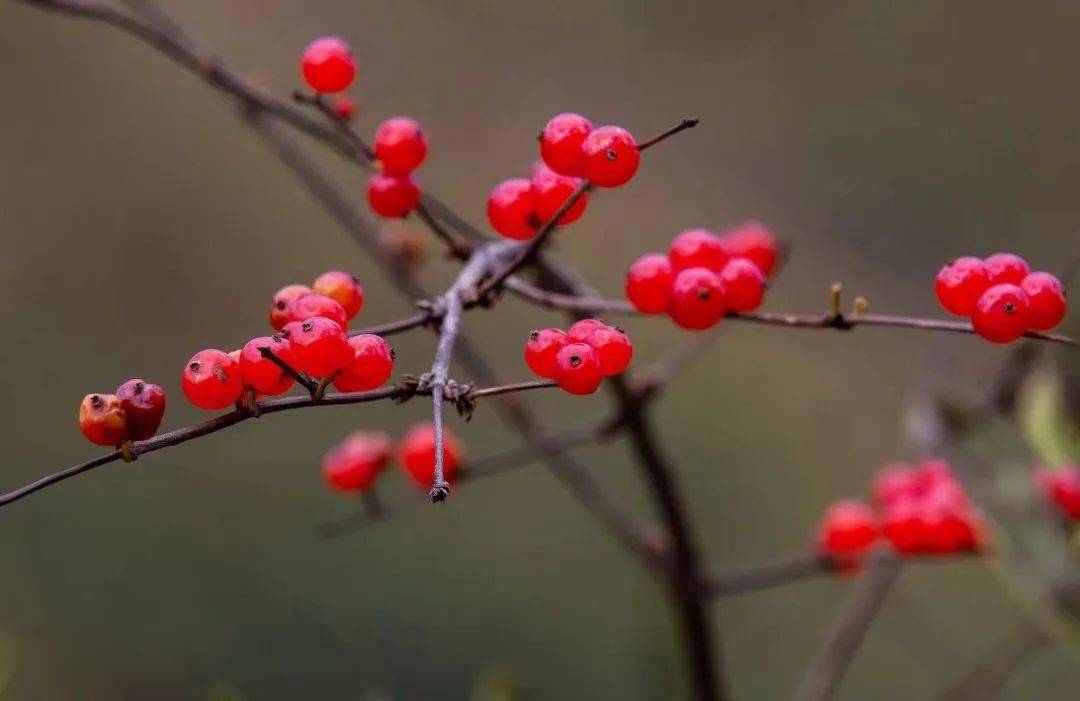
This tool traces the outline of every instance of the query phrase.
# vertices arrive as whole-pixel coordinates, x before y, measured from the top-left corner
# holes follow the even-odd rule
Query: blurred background
[[[882,313],[941,316],[930,286],[939,266],[951,256],[1011,250],[1056,273],[1077,250],[1080,215],[1080,88],[1069,69],[1080,61],[1080,4],[918,0],[695,2],[426,0],[362,1],[187,0],[162,4],[241,73],[283,96],[299,86],[298,54],[315,35],[346,37],[358,56],[359,132],[394,114],[412,114],[427,127],[433,149],[419,179],[478,225],[492,184],[525,173],[535,157],[535,132],[557,111],[574,110],[646,137],[688,115],[702,125],[654,150],[630,186],[593,197],[585,220],[558,236],[557,253],[615,298],[628,263],[685,228],[762,219],[792,246],[765,309],[820,312],[834,280]],[[669,699],[684,695],[680,651],[665,595],[540,464],[468,485],[440,508],[416,508],[350,537],[328,542],[315,536],[316,524],[352,513],[354,503],[324,488],[318,464],[325,449],[357,427],[402,433],[429,414],[428,402],[376,404],[274,416],[125,465],[118,462],[2,510],[0,524],[0,699],[499,699]],[[336,267],[357,273],[368,292],[360,324],[403,317],[411,308],[236,116],[235,106],[152,50],[116,30],[7,2],[0,5],[0,312],[8,341],[0,345],[4,490],[97,454],[75,427],[78,400],[135,376],[162,384],[170,395],[166,429],[205,418],[181,398],[178,376],[187,357],[203,347],[233,348],[266,331],[265,310],[275,289]],[[731,324],[704,358],[670,387],[656,413],[710,563],[718,569],[805,552],[820,513],[836,497],[861,495],[881,464],[913,456],[901,430],[906,401],[927,387],[974,395],[1008,353],[973,337],[886,328],[839,334]],[[983,564],[973,561],[906,571],[841,688],[841,699],[931,698],[1019,620],[1019,608]],[[725,601],[716,616],[734,695],[745,700],[788,697],[852,582],[823,578]],[[469,314],[464,327],[510,379],[528,376],[519,349],[529,329],[561,321],[509,298],[493,312]],[[1007,698],[1073,699],[1080,682],[1077,653],[1062,648],[1040,655],[1009,682]],[[624,445],[581,450],[592,472],[643,518],[652,515]],[[527,399],[555,427],[604,416],[609,399],[537,392]],[[449,418],[473,459],[517,445],[486,405],[469,424]],[[630,321],[639,365],[658,358],[684,336],[664,320]],[[401,373],[428,367],[434,338],[420,331],[394,338]],[[366,176],[312,143],[309,151],[361,205]],[[433,249],[421,276],[433,290],[446,286],[455,271]],[[386,499],[408,499],[413,488],[396,472],[385,480]],[[1008,459],[1025,471],[1034,458],[1017,444]]]

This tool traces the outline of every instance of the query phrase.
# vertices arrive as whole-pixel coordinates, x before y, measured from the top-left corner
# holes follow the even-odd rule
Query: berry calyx
[[[386,433],[357,431],[352,433],[343,441],[329,450],[325,455],[322,464],[324,477],[329,487],[342,492],[362,492],[367,490],[389,463],[391,455],[391,439]]]
[[[216,410],[232,405],[240,398],[243,392],[243,384],[238,363],[226,353],[216,349],[208,349],[196,353],[185,366],[182,376],[182,388],[185,395],[193,405],[203,409]]]
[[[585,177],[594,185],[607,188],[620,186],[632,179],[640,164],[640,155],[636,142],[629,132],[617,126],[602,126],[589,133],[582,144],[582,150],[585,157]]]
[[[347,319],[353,319],[362,309],[364,301],[364,290],[359,281],[355,276],[343,271],[329,271],[316,278],[312,286],[312,291],[316,294],[322,295],[335,301],[342,306]]]
[[[676,271],[697,267],[702,267],[717,272],[723,269],[730,257],[720,238],[705,229],[690,229],[680,233],[671,242],[668,255],[672,268]]]
[[[532,192],[532,184],[528,179],[514,178],[499,183],[490,193],[487,203],[487,212],[489,221],[496,232],[505,237],[516,240],[529,240],[536,234],[534,203]]]
[[[245,387],[255,390],[259,394],[270,396],[280,395],[292,387],[294,380],[279,366],[262,354],[262,349],[266,348],[291,367],[293,362],[289,341],[277,335],[259,337],[249,340],[239,352],[239,368],[242,381]]]
[[[375,173],[369,178],[367,190],[367,200],[372,210],[379,216],[385,218],[403,218],[420,204],[420,190],[410,175],[398,175],[387,173]]]
[[[533,200],[533,211],[537,219],[545,223],[551,220],[571,195],[582,184],[580,179],[558,174],[542,164],[537,165],[531,183],[531,189]],[[585,211],[588,201],[588,194],[584,193],[574,203],[559,219],[558,226],[565,226],[577,221]]]
[[[984,262],[992,285],[1005,284],[1019,285],[1030,271],[1030,267],[1024,258],[1011,253],[999,253],[987,257]]]
[[[80,405],[78,421],[80,430],[89,441],[97,445],[118,447],[128,439],[128,427],[126,413],[123,408],[120,398],[112,394],[91,394],[85,396]]]
[[[586,137],[593,131],[593,124],[586,118],[576,113],[562,113],[552,117],[539,135],[541,158],[551,170],[559,174],[572,177],[587,177],[586,157],[582,147]]]
[[[1048,331],[1057,326],[1065,317],[1067,310],[1067,301],[1063,285],[1057,277],[1045,272],[1033,272],[1026,276],[1021,283],[1020,287],[1028,298],[1030,315],[1029,322],[1031,328],[1040,331]]]
[[[600,385],[604,376],[597,351],[591,346],[584,343],[570,343],[562,348],[556,355],[556,371],[554,379],[563,390],[571,394],[580,395],[592,394]]]
[[[1021,288],[1013,284],[997,284],[990,288],[980,297],[972,314],[972,324],[977,334],[994,343],[1008,343],[1022,336],[1030,327],[1030,315],[1027,297]]]
[[[970,256],[964,256],[951,261],[940,270],[935,281],[935,293],[942,307],[950,313],[960,316],[971,316],[980,297],[991,285],[989,272],[983,260]]]
[[[402,440],[398,450],[398,456],[403,468],[416,484],[423,489],[430,489],[434,481],[435,459],[436,454],[434,427],[430,422],[414,425]],[[460,467],[463,456],[463,448],[452,432],[444,425],[443,430],[443,476],[446,481],[452,483],[455,474]]]
[[[679,272],[673,283],[669,313],[673,321],[681,327],[692,330],[700,330],[709,328],[717,324],[726,314],[726,303],[722,284],[718,275],[709,269],[702,267],[693,267]]]
[[[627,298],[638,311],[645,314],[664,314],[668,309],[674,277],[673,269],[667,256],[657,253],[650,253],[643,256],[633,263],[627,272],[625,289]]]
[[[120,400],[127,420],[128,440],[145,440],[155,435],[162,421],[166,406],[165,392],[159,385],[148,383],[140,379],[131,379],[122,384],[117,390],[116,395]]]
[[[766,278],[758,266],[748,258],[738,257],[729,260],[720,272],[719,277],[723,290],[726,305],[729,309],[740,312],[748,312],[757,309],[762,303],[766,287]]]
[[[374,138],[374,148],[375,156],[381,163],[385,172],[403,175],[407,175],[420,166],[428,152],[427,138],[419,123],[410,117],[399,116],[390,118],[378,126]]]
[[[290,321],[289,307],[293,301],[306,294],[310,294],[312,290],[307,285],[293,284],[281,288],[273,297],[269,315],[271,326],[278,332]]]
[[[633,353],[633,346],[628,336],[619,329],[607,326],[593,330],[585,339],[585,343],[595,349],[600,363],[601,372],[605,376],[614,376],[620,374],[629,366]]]
[[[370,334],[362,334],[348,338],[348,345],[352,356],[333,379],[334,386],[341,392],[369,391],[384,385],[392,374],[394,365],[394,351],[384,338]]]
[[[756,221],[747,221],[727,231],[720,237],[724,247],[730,256],[747,258],[754,262],[766,277],[770,276],[774,269],[779,256],[779,245],[773,232],[765,225]]]
[[[577,321],[568,329],[567,334],[568,342],[575,343],[584,343],[589,335],[596,329],[605,328],[609,325],[600,319],[590,318]]]
[[[825,555],[845,559],[858,558],[873,546],[879,536],[879,527],[875,516],[870,508],[861,502],[854,500],[844,500],[832,504],[825,513],[817,535],[817,544],[820,552]]]
[[[313,317],[303,321],[290,322],[283,330],[282,334],[287,340],[290,346],[293,368],[299,371],[317,377],[330,377],[348,363],[352,356],[352,352],[342,328],[334,321],[323,317]]]
[[[1068,465],[1055,470],[1040,467],[1035,469],[1036,482],[1046,500],[1063,514],[1073,520],[1080,520],[1080,467],[1073,465]]]
[[[556,357],[559,351],[570,342],[566,333],[553,327],[531,332],[525,347],[524,357],[527,365],[538,376],[549,379],[553,379],[557,372]]]
[[[335,93],[345,90],[353,81],[357,71],[355,62],[348,44],[340,38],[327,36],[318,38],[309,44],[303,52],[301,59],[301,72],[304,80],[315,93]]]
[[[303,295],[291,302],[288,309],[289,321],[302,321],[314,317],[322,317],[332,320],[343,330],[347,330],[348,316],[343,306],[326,295],[314,293]]]

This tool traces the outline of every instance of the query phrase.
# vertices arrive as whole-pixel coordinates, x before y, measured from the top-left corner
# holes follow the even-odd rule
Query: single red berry
[[[817,542],[820,552],[829,556],[848,559],[857,557],[863,554],[875,543],[879,536],[879,529],[877,521],[871,509],[861,502],[854,500],[844,500],[832,504],[826,512],[818,531]]]
[[[984,262],[989,276],[991,285],[1005,284],[1020,285],[1023,280],[1030,272],[1030,267],[1025,259],[1015,254],[1007,253],[999,253],[987,257]]]
[[[747,312],[757,309],[762,303],[766,287],[766,280],[765,276],[755,263],[747,258],[737,257],[729,260],[719,274],[720,281],[723,289],[726,306],[734,311]]]
[[[676,271],[697,267],[703,267],[718,273],[722,270],[730,257],[720,238],[705,229],[692,229],[683,231],[673,239],[670,245],[668,257],[672,267]]]
[[[317,277],[312,286],[312,292],[328,297],[341,305],[348,320],[352,319],[361,311],[364,301],[364,290],[357,277],[342,271],[329,271]]]
[[[294,284],[283,287],[274,295],[269,315],[271,325],[276,331],[280,331],[291,319],[289,315],[289,307],[293,301],[302,296],[313,292],[307,285]]]
[[[592,318],[578,320],[568,329],[567,334],[568,342],[573,343],[584,343],[586,339],[594,330],[608,326],[604,321]]]
[[[541,163],[535,168],[531,183],[534,213],[539,220],[545,223],[551,220],[571,195],[583,182],[577,178],[560,175]],[[566,226],[578,220],[585,211],[588,201],[588,193],[580,196],[558,221],[559,226]]]
[[[747,258],[754,262],[766,277],[770,276],[775,267],[779,254],[779,246],[773,233],[768,227],[758,221],[748,221],[726,231],[721,237],[725,249],[730,256]]]
[[[897,552],[906,555],[923,553],[927,551],[931,538],[930,516],[924,503],[916,499],[908,498],[901,498],[885,508],[881,528],[883,535]]]
[[[419,167],[426,157],[428,152],[427,138],[419,123],[411,117],[391,117],[379,125],[375,133],[374,142],[374,153],[386,172],[405,175]]]
[[[556,355],[556,373],[554,378],[560,387],[567,392],[576,395],[583,395],[592,394],[600,385],[604,376],[597,351],[591,346],[584,343],[570,343],[562,348]]]
[[[881,509],[885,508],[901,499],[914,497],[915,488],[915,477],[912,469],[908,465],[898,463],[885,466],[876,475],[871,489],[874,505]]]
[[[310,293],[299,297],[291,302],[288,309],[289,321],[302,321],[314,317],[323,317],[334,321],[343,331],[347,329],[349,318],[343,306],[333,299],[323,294]]]
[[[529,240],[537,233],[534,223],[536,217],[534,209],[534,199],[532,195],[532,184],[528,179],[516,178],[503,181],[494,188],[489,196],[487,204],[487,214],[492,227],[502,236],[517,240]]]
[[[391,439],[386,433],[355,431],[339,444],[330,449],[324,456],[322,464],[325,481],[331,488],[344,492],[363,492],[369,487],[388,465],[391,455]]]
[[[122,384],[116,392],[127,418],[128,438],[132,440],[145,440],[155,435],[162,421],[166,406],[165,392],[160,386],[137,379],[131,379]]]
[[[338,38],[329,36],[316,39],[305,48],[301,60],[301,72],[304,79],[312,90],[318,93],[335,93],[345,90],[354,80],[356,73],[356,65],[350,49],[346,42]]]
[[[374,173],[368,181],[367,196],[368,202],[372,210],[379,216],[385,218],[403,218],[420,204],[420,190],[410,175],[397,175],[386,173]]]
[[[339,97],[333,103],[331,108],[335,116],[343,120],[352,120],[355,116],[357,109],[357,102],[351,98],[345,97]]]
[[[1080,521],[1080,467],[1073,465],[1068,465],[1055,470],[1040,467],[1035,469],[1036,481],[1047,501],[1071,519]]]
[[[559,329],[548,328],[531,332],[525,347],[525,360],[529,368],[537,375],[544,378],[553,379],[557,373],[556,358],[558,352],[570,342],[566,333]]]
[[[428,490],[433,486],[436,454],[434,426],[430,423],[423,423],[413,426],[400,443],[398,453],[402,466],[418,486]],[[447,482],[452,482],[454,475],[460,466],[463,456],[462,446],[451,431],[443,426],[443,475]]]
[[[1066,295],[1062,284],[1056,276],[1045,272],[1033,272],[1025,277],[1020,286],[1028,298],[1030,314],[1029,324],[1033,330],[1046,331],[1054,328],[1064,319],[1067,309]]]
[[[717,274],[703,267],[694,267],[679,272],[673,283],[669,313],[674,322],[684,328],[694,330],[707,329],[717,324],[725,315],[726,309],[723,287]]]
[[[589,133],[582,145],[582,150],[585,156],[586,168],[585,177],[593,184],[600,187],[617,187],[623,185],[633,178],[640,164],[640,153],[632,135],[626,130],[616,126],[602,126]]]
[[[1021,337],[1030,327],[1030,316],[1028,300],[1022,289],[1012,284],[997,284],[990,288],[979,298],[972,316],[972,323],[976,332],[985,339],[997,343],[1007,343]]]
[[[657,253],[650,253],[643,256],[633,263],[627,272],[625,289],[627,298],[638,312],[648,314],[661,314],[667,312],[669,304],[674,277],[673,269],[667,256]]]
[[[562,175],[574,177],[586,177],[586,158],[582,146],[586,138],[593,129],[592,123],[583,116],[573,113],[563,113],[557,115],[550,120],[540,134],[540,156],[550,169]]]
[[[333,384],[340,392],[352,392],[373,390],[383,385],[389,379],[393,372],[395,353],[386,340],[379,336],[370,334],[362,334],[348,338],[348,345],[351,351],[352,357],[334,377]]]
[[[952,500],[930,497],[923,504],[926,523],[926,540],[924,547],[927,552],[937,554],[953,554],[976,549],[980,543],[981,517],[966,503],[961,504]]]
[[[620,375],[630,364],[633,353],[633,346],[628,336],[622,330],[608,326],[595,329],[586,337],[585,342],[596,350],[603,375],[608,376]]]
[[[982,260],[968,255],[951,261],[940,270],[935,281],[935,293],[942,307],[950,313],[960,316],[971,316],[980,297],[991,285],[989,273],[985,264]]]
[[[240,351],[239,364],[240,374],[244,386],[254,390],[259,394],[273,396],[279,395],[289,390],[295,381],[279,366],[262,354],[261,349],[265,348],[291,367],[293,363],[290,345],[286,339],[275,335],[254,338],[247,342]]]
[[[226,353],[215,349],[208,349],[196,353],[186,364],[182,377],[182,386],[184,393],[191,403],[200,408],[210,410],[220,409],[234,404],[243,394],[243,383],[238,363]]]
[[[293,368],[299,371],[315,377],[330,377],[348,363],[352,356],[352,352],[342,329],[336,322],[324,317],[313,317],[306,320],[290,322],[284,329],[282,333],[289,343]]]
[[[128,440],[128,420],[120,399],[114,394],[90,394],[83,398],[79,410],[79,427],[84,436],[93,444],[105,446],[119,446]]]

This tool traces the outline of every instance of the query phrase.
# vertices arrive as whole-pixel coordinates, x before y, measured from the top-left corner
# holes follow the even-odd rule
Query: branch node
[[[134,452],[133,442],[130,440],[126,440],[120,447],[123,460],[127,463],[132,463],[137,459],[137,455]]]
[[[443,481],[433,486],[429,493],[432,503],[439,503],[444,501],[448,498],[450,490],[449,482]]]
[[[320,379],[311,394],[312,401],[316,403],[321,402],[325,394],[326,390],[333,378],[332,376]]]

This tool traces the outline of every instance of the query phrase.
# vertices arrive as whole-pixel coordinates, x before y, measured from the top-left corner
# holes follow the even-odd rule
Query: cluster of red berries
[[[719,236],[704,229],[684,230],[672,240],[667,254],[648,253],[633,263],[626,275],[626,296],[637,310],[646,314],[667,314],[682,328],[698,330],[713,327],[730,311],[745,312],[758,308],[763,300],[767,279],[775,267],[778,255],[778,245],[771,231],[760,223],[751,221],[740,225]]]
[[[818,532],[817,540],[818,552],[846,563],[856,562],[882,538],[900,555],[943,555],[977,551],[986,541],[986,530],[982,517],[944,460],[927,460],[916,466],[890,465],[878,472],[872,487],[873,507],[856,500],[844,500],[833,504],[826,512]]]
[[[343,329],[347,328],[347,323],[361,311],[365,300],[364,290],[356,276],[342,271],[329,271],[319,276],[310,287],[302,284],[291,284],[282,288],[273,296],[269,313],[270,325],[279,332],[291,321],[303,320],[312,316],[322,316],[337,322]]]
[[[349,493],[366,491],[390,463],[395,452],[405,471],[420,488],[429,489],[434,480],[435,460],[435,435],[431,422],[414,425],[401,441],[396,451],[392,447],[390,436],[381,432],[355,431],[339,444],[330,449],[323,458],[323,473],[327,484],[334,489]],[[449,429],[443,428],[443,468],[445,480],[451,482],[462,462],[463,452],[462,445]]]
[[[1009,253],[997,253],[984,260],[969,256],[960,257],[946,264],[938,273],[935,284],[936,295],[943,308],[954,315],[970,317],[975,331],[984,338],[994,343],[1008,343],[1022,336],[1029,331],[1047,331],[1055,327],[1064,319],[1067,309],[1065,290],[1058,277],[1045,272],[1032,272],[1027,262],[1020,256]]]
[[[1072,520],[1080,520],[1080,467],[1073,465],[1067,465],[1055,470],[1041,467],[1035,469],[1035,475],[1036,483],[1047,502],[1053,505],[1064,515]]]
[[[531,179],[521,178],[511,178],[500,183],[492,190],[487,202],[487,213],[489,221],[496,232],[505,237],[517,240],[527,240],[532,238],[543,223],[551,220],[571,195],[584,182],[579,178],[558,174],[543,162],[536,162]],[[573,205],[558,219],[558,226],[566,226],[578,220],[587,208],[588,194],[582,194]]]
[[[620,328],[610,326],[599,319],[584,319],[575,323],[566,332],[553,327],[531,332],[524,353],[526,364],[537,375],[543,378],[555,380],[561,388],[571,394],[584,395],[594,393],[605,377],[621,374],[631,362],[633,349],[630,339]]]
[[[90,394],[83,399],[79,409],[79,427],[85,437],[94,444],[105,446],[119,446],[128,441],[145,440],[155,435],[162,420],[166,406],[165,393],[160,386],[137,379],[131,379],[120,385],[115,394]]]
[[[374,155],[380,165],[380,171],[373,174],[368,182],[367,197],[371,209],[379,216],[385,218],[400,218],[405,216],[420,204],[420,190],[411,174],[422,164],[428,154],[428,143],[426,135],[418,122],[410,117],[395,116],[380,124],[374,135]]]

